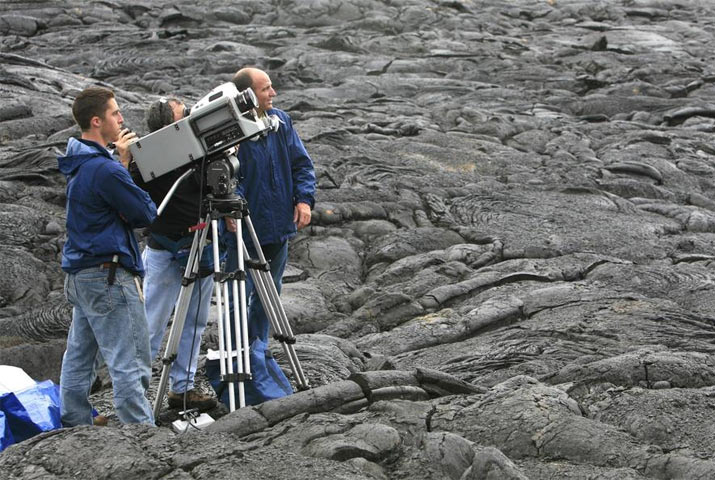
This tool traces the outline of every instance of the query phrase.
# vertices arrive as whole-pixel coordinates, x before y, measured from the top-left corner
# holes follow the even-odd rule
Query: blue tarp
[[[14,438],[8,424],[7,419],[4,413],[0,410],[0,434],[1,432],[0,441],[0,452],[6,448],[10,445],[14,443]]]
[[[42,432],[61,428],[59,387],[50,380],[46,380],[31,387],[15,392],[10,392],[0,395],[0,408],[2,427],[2,438],[0,438],[0,452],[13,443],[22,441]]]

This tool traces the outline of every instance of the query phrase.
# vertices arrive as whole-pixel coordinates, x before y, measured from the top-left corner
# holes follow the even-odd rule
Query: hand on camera
[[[127,168],[132,158],[132,155],[129,149],[129,145],[134,142],[137,136],[136,133],[131,131],[127,128],[123,128],[120,132],[118,137],[115,142],[115,148],[119,155],[120,162]]]

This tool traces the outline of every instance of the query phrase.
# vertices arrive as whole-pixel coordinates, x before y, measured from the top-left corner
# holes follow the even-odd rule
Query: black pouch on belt
[[[116,272],[118,265],[119,259],[118,255],[115,254],[112,259],[111,265],[108,268],[108,277],[107,279],[108,285],[113,285],[115,280]]]

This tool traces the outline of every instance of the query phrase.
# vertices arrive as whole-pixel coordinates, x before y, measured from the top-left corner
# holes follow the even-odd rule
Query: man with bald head
[[[241,68],[232,78],[239,92],[251,87],[256,95],[258,104],[256,109],[259,116],[276,115],[280,121],[278,130],[254,141],[242,142],[237,153],[240,164],[239,183],[236,193],[246,200],[261,248],[270,266],[271,275],[279,294],[282,286],[281,279],[287,263],[288,241],[301,229],[310,223],[315,191],[315,175],[313,163],[293,125],[290,115],[272,105],[277,94],[267,73],[257,68]],[[248,333],[253,355],[267,348],[270,325],[249,274],[246,283],[246,295],[248,299]],[[287,387],[284,392],[261,390],[259,371],[254,371],[254,380],[246,385],[246,404],[253,404],[292,393]],[[232,271],[237,269],[237,251],[234,237],[229,236],[226,270]],[[252,258],[256,258],[254,247],[244,228],[244,240]]]

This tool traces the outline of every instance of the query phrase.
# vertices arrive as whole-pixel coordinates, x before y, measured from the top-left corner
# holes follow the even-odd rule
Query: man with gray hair
[[[185,269],[194,233],[189,229],[201,222],[201,179],[197,173],[185,179],[177,188],[160,216],[151,224],[142,258],[146,266],[146,274],[144,281],[146,315],[149,327],[152,360],[158,354],[171,315],[181,290]],[[205,412],[216,406],[216,399],[194,388],[194,383],[202,335],[207,324],[212,294],[213,280],[213,262],[211,245],[207,245],[202,254],[199,273],[186,312],[186,316],[176,354],[169,373],[170,390],[167,396],[169,406],[175,408],[197,409]],[[145,120],[151,132],[159,129],[183,118],[186,110],[183,102],[176,98],[162,99],[152,103],[145,114]],[[144,182],[138,170],[133,170],[133,176],[138,185],[147,191],[157,205],[161,203],[177,179],[185,172],[185,168],[161,176],[149,182]]]

